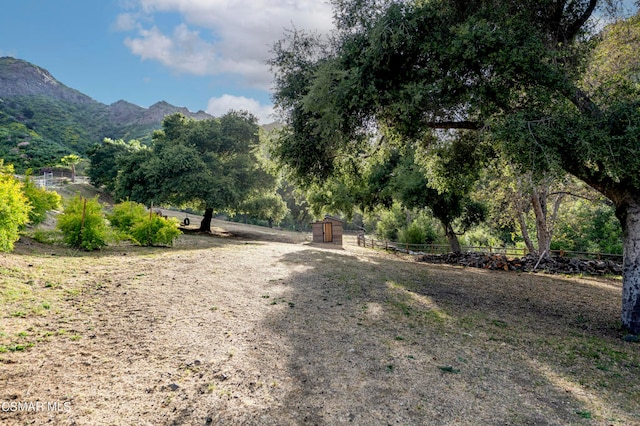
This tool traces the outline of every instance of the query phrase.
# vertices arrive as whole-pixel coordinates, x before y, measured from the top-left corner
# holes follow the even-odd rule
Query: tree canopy
[[[87,152],[90,163],[87,173],[92,184],[97,187],[104,187],[107,191],[112,192],[115,190],[117,175],[118,177],[119,163],[123,162],[123,157],[130,155],[141,149],[142,145],[136,140],[132,140],[126,143],[123,139],[113,140],[109,138],[105,138],[101,144],[97,144],[90,148]]]
[[[274,99],[288,125],[274,151],[282,163],[302,182],[323,179],[393,139],[387,136],[393,133],[403,143],[447,143],[450,133],[474,131],[523,172],[535,173],[568,172],[602,193],[613,202],[624,233],[625,247],[622,323],[635,334],[640,332],[640,95],[637,82],[638,58],[634,47],[640,30],[637,16],[597,32],[594,16],[617,3],[594,0],[510,0],[442,0],[401,2],[377,0],[334,0],[337,34],[325,43],[316,36],[294,31],[275,45],[271,63],[277,80]],[[615,58],[606,53],[616,50]]]
[[[187,204],[197,205],[206,211],[200,230],[209,231],[213,211],[238,209],[251,194],[258,189],[273,184],[273,180],[260,167],[255,155],[255,148],[258,143],[258,128],[256,118],[248,113],[231,111],[220,118],[198,121],[187,118],[180,114],[169,115],[164,119],[162,129],[154,133],[152,146],[148,149],[140,150],[119,158],[119,171],[115,187],[117,197],[145,203],[182,205]]]

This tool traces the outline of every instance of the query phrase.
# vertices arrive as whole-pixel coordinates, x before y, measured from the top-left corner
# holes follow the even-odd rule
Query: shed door
[[[323,230],[324,238],[324,242],[333,242],[332,224],[331,222],[327,222],[323,224],[324,228]]]

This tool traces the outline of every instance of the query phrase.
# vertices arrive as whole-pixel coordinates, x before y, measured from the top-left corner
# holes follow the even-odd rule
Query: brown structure
[[[342,245],[343,225],[344,221],[330,216],[326,216],[324,220],[312,223],[313,243],[326,243],[343,246]]]

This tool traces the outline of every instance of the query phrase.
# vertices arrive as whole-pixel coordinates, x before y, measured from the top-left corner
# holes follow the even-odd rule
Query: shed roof
[[[346,222],[338,217],[333,216],[329,215],[325,215],[324,219],[312,223],[320,223],[324,222],[328,220],[334,220],[337,222],[346,223]]]

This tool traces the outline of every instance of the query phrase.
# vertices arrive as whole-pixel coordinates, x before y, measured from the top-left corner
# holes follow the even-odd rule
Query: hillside
[[[165,115],[177,112],[196,119],[213,118],[202,111],[194,113],[183,107],[177,107],[161,100],[147,109],[122,100],[109,105],[103,104],[80,92],[61,83],[45,69],[26,61],[9,57],[0,57],[0,158],[15,164],[18,169],[44,167],[56,162],[61,156],[71,153],[83,154],[88,148],[108,137],[114,139],[136,139],[148,141],[153,130],[159,129]]]

